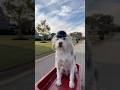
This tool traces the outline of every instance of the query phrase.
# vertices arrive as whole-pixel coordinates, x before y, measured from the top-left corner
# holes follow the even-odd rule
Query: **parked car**
[[[33,38],[35,41],[41,41],[42,39],[42,37],[38,35],[34,35]]]

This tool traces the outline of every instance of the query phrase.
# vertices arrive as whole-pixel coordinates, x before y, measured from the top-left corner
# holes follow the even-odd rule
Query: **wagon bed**
[[[75,88],[74,89],[70,89],[69,86],[69,77],[64,75],[62,77],[62,85],[59,87],[57,87],[55,83],[56,81],[56,68],[54,68],[45,76],[35,84],[35,90],[81,90],[80,75],[79,71],[80,73],[80,65],[76,64],[79,72],[77,73],[77,77],[76,78],[78,79],[75,79]]]

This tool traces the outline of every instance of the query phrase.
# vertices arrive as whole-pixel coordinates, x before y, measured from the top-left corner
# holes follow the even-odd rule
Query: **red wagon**
[[[35,90],[81,90],[80,75],[80,73],[78,72],[76,79],[77,78],[76,80],[75,78],[75,88],[74,89],[70,89],[69,86],[69,77],[63,75],[62,80],[62,85],[59,87],[57,87],[55,83],[56,81],[56,70],[54,67],[48,74],[35,84]],[[78,71],[81,71],[80,70],[80,65],[77,64]]]

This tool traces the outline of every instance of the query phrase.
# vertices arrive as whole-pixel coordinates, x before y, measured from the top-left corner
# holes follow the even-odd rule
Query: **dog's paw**
[[[74,88],[75,85],[74,82],[69,82],[69,86],[70,88]]]
[[[61,81],[58,81],[57,79],[56,84],[57,86],[61,86]]]

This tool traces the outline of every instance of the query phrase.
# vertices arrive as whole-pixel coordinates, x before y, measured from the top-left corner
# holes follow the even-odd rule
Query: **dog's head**
[[[57,34],[53,37],[52,41],[53,45],[53,49],[54,47],[57,51],[57,49],[64,50],[68,48],[70,44],[70,41],[68,36],[65,31],[61,31],[57,32]]]

